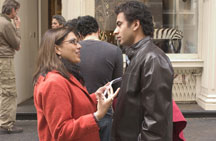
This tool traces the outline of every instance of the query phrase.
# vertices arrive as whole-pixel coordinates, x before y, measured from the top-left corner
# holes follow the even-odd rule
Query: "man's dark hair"
[[[55,15],[51,18],[54,19],[56,19],[58,21],[59,25],[64,25],[66,22],[65,18],[63,16],[59,15]]]
[[[16,10],[20,8],[20,3],[15,0],[5,0],[2,7],[2,14],[5,14],[10,15],[12,11],[13,7],[14,9],[15,10]]]
[[[82,17],[78,17],[78,20],[77,29],[81,35],[85,37],[85,36],[90,34],[92,33],[96,33],[99,29],[98,23],[97,22],[95,18],[91,16],[80,16]]]
[[[129,24],[129,25],[135,20],[139,20],[144,34],[147,36],[153,36],[153,30],[154,32],[152,16],[148,9],[142,2],[134,1],[130,1],[122,4],[117,7],[116,6],[115,12],[118,16],[119,13],[124,13],[125,17]]]

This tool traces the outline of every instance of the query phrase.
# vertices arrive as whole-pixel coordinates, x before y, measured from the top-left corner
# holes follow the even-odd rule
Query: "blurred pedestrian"
[[[63,16],[59,15],[54,15],[52,18],[52,29],[63,27],[66,22],[65,18]]]
[[[18,10],[19,12],[20,4],[15,0],[5,0],[2,7],[2,12],[0,15],[0,77],[0,122],[1,132],[10,133],[19,133],[23,131],[23,129],[19,127],[15,126],[16,114],[17,104],[17,100],[16,83],[15,78],[14,59],[15,51],[19,51],[20,49],[20,42],[21,38],[20,33],[20,19],[17,15]],[[14,25],[12,23],[13,21]]]

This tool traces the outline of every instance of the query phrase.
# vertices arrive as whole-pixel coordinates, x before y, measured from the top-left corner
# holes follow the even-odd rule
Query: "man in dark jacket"
[[[123,76],[120,93],[119,92],[112,128],[112,141],[171,141],[172,139],[172,98],[173,70],[171,63],[169,59],[162,50],[157,47],[152,41],[153,29],[152,16],[143,3],[136,1],[132,1],[121,4],[115,11],[117,15],[116,28],[114,32],[120,44],[124,46],[128,46],[126,53],[130,59],[130,63],[126,70],[125,74]]]

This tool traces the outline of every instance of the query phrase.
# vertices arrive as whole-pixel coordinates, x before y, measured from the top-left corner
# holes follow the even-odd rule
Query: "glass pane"
[[[197,53],[197,49],[198,27],[198,0],[136,0],[142,2],[147,5],[152,13],[154,21],[155,30],[154,35],[154,41],[164,52],[169,53]],[[116,16],[114,12],[115,6],[123,2],[129,1],[131,0],[95,0],[95,4],[96,12],[95,14],[100,26],[101,30],[101,39],[117,45],[117,42],[114,37],[113,32],[115,28],[115,24]]]
[[[179,0],[179,10],[182,11],[194,11],[195,13],[197,6],[197,0]]]

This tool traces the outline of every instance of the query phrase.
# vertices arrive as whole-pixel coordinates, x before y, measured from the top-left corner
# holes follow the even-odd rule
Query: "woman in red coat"
[[[113,98],[116,96],[118,91],[114,94],[105,99],[102,93],[106,90],[106,86],[100,88],[93,94],[89,95],[83,84],[83,80],[75,64],[80,62],[80,49],[81,47],[77,41],[77,37],[75,36],[74,32],[65,28],[61,28],[59,29],[52,29],[47,31],[43,37],[39,51],[37,62],[36,71],[34,75],[34,101],[37,112],[38,128],[39,139],[42,141],[68,141],[99,141],[99,135],[97,121],[103,117],[110,106]],[[73,63],[68,68],[68,62]],[[96,98],[97,97],[98,104],[97,105]]]

